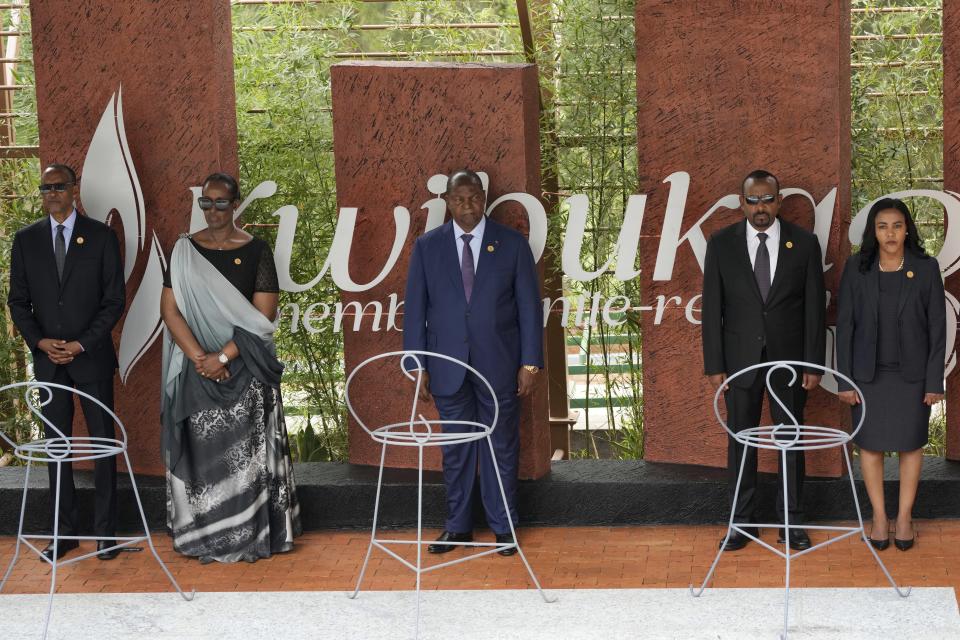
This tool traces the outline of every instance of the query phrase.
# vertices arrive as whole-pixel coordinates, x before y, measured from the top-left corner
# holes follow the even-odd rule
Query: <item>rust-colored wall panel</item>
[[[943,4],[943,136],[944,190],[960,193],[960,3],[946,0]],[[960,461],[960,394],[960,377],[955,372],[946,380],[947,415],[946,458]],[[945,279],[945,290],[960,299],[960,274],[954,274]],[[952,221],[957,225],[960,221]]]
[[[725,195],[739,193],[742,177],[755,168],[766,168],[779,177],[783,188],[803,188],[820,203],[834,188],[838,189],[827,249],[827,262],[834,266],[825,273],[827,288],[835,293],[844,260],[849,252],[845,219],[850,206],[849,1],[787,0],[776,2],[717,0],[696,3],[665,0],[640,0],[636,6],[639,190],[648,195],[641,241],[643,305],[656,305],[657,296],[680,296],[683,305],[702,291],[702,272],[689,242],[679,246],[671,279],[653,280],[671,184],[662,182],[674,172],[688,172],[690,180],[680,231],[683,235]],[[658,325],[653,312],[643,312],[644,389],[647,460],[726,466],[725,438],[711,411],[713,391],[703,374],[700,327],[685,320],[683,309],[669,308]],[[832,425],[849,423],[849,415],[831,395],[820,389],[807,402],[807,423]],[[781,217],[813,230],[813,207],[801,196],[786,199]],[[839,452],[808,456],[808,475],[835,475],[841,470]],[[701,227],[706,235],[743,217],[738,209],[719,208]],[[835,312],[832,304],[827,317],[832,323]],[[772,469],[769,458],[763,468]]]
[[[366,292],[342,295],[342,302],[384,300],[393,292],[403,297],[411,242],[424,231],[427,213],[418,207],[433,196],[426,189],[427,180],[435,174],[447,174],[464,167],[490,174],[489,203],[504,193],[521,192],[540,194],[540,167],[537,74],[534,65],[516,64],[369,63],[347,62],[332,67],[333,116],[338,206],[359,208],[355,237],[359,239],[350,255],[350,274],[356,282],[370,282],[382,268],[394,238],[393,209],[404,205],[411,212],[411,227],[402,256],[384,281]],[[549,472],[550,453],[546,385],[540,383],[533,398],[524,403],[522,411],[520,477],[533,479]],[[362,403],[375,402],[386,417],[408,409],[413,389],[395,371],[359,380],[355,391]],[[366,321],[359,332],[345,326],[344,339],[347,372],[372,354],[403,348],[400,332],[373,332]],[[352,420],[350,427],[350,462],[361,464],[378,464],[381,450]],[[524,232],[527,228],[525,214],[519,206],[503,204],[492,217]],[[388,455],[389,466],[416,467],[416,449],[392,448]],[[440,468],[440,451],[429,451],[428,468]],[[432,406],[423,410],[436,417]]]
[[[35,0],[30,3],[42,163],[64,162],[81,171],[91,138],[112,95],[122,87],[124,123],[130,154],[142,187],[146,216],[146,248],[155,231],[167,256],[178,234],[190,228],[191,195],[188,189],[216,169],[237,174],[237,144],[230,0],[193,0],[188,2],[69,0]],[[160,340],[134,368],[125,385],[116,381],[116,407],[129,433],[131,458],[138,472],[163,474],[159,442]],[[128,306],[135,298],[148,255],[144,250],[127,284]],[[116,220],[112,224],[122,240],[124,231]]]

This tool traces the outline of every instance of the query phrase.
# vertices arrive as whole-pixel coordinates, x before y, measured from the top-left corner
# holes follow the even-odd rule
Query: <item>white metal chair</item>
[[[519,545],[507,502],[496,456],[490,437],[496,426],[499,413],[499,406],[492,386],[475,368],[452,357],[432,352],[409,350],[384,353],[366,359],[350,373],[345,386],[345,400],[350,414],[371,438],[382,445],[370,543],[352,599],[358,595],[373,548],[380,549],[416,573],[416,630],[419,637],[421,574],[495,553],[504,549],[515,548],[526,568],[533,583],[546,603],[555,602],[556,598],[544,592]],[[493,462],[513,541],[509,543],[483,542],[445,542],[444,544],[468,547],[486,547],[486,551],[425,567],[422,561],[422,546],[432,542],[422,540],[422,509],[424,449],[428,447],[459,445],[479,440],[486,440]],[[421,386],[424,367],[419,356],[446,360],[463,367],[481,381],[491,396],[494,406],[492,424],[468,421],[431,420],[417,413],[417,400]],[[417,523],[417,536],[415,540],[377,537],[377,523],[387,445],[418,448]],[[371,429],[358,414],[351,401],[350,392],[351,385],[359,372],[372,362],[397,357],[402,374],[415,382],[409,419]],[[411,563],[386,545],[416,545],[416,564]],[[433,428],[442,424],[474,427],[472,431],[461,433],[445,433]]]
[[[187,601],[192,600],[196,592],[184,593],[158,554],[154,546],[128,455],[127,433],[120,419],[98,399],[71,387],[59,384],[33,381],[10,384],[0,388],[0,393],[16,389],[23,389],[26,407],[58,436],[17,444],[1,431],[0,437],[11,446],[16,457],[26,462],[26,468],[19,524],[14,554],[0,584],[1,592],[19,556],[22,543],[51,565],[51,582],[43,638],[46,638],[51,616],[58,568],[98,555],[96,550],[67,560],[56,559],[59,542],[65,540],[111,540],[117,543],[108,549],[118,549],[146,541],[153,555],[176,590]],[[121,455],[126,465],[144,530],[143,536],[87,536],[59,534],[60,479],[63,463],[69,463],[96,460]],[[97,405],[112,418],[121,433],[119,438],[67,436],[41,413],[41,408],[52,400],[54,388],[89,400]],[[30,475],[33,463],[55,464],[57,468],[57,482],[54,491],[54,519],[52,535],[24,534],[23,529]],[[49,560],[30,540],[53,541],[55,560]]]
[[[838,371],[816,364],[799,361],[774,361],[750,366],[737,372],[726,380],[727,385],[735,379],[750,372],[766,369],[766,385],[771,402],[776,402],[792,422],[788,425],[760,426],[734,432],[722,418],[719,408],[719,401],[725,385],[721,385],[715,393],[713,406],[716,417],[727,433],[744,447],[726,536],[699,590],[690,585],[691,594],[698,598],[706,588],[723,553],[723,549],[732,532],[736,531],[785,559],[785,592],[783,640],[787,640],[788,632],[791,560],[851,536],[859,534],[898,595],[906,598],[912,588],[900,589],[868,540],[865,531],[851,465],[848,444],[862,427],[866,412],[866,406],[859,388],[852,380]],[[784,508],[784,524],[759,524],[733,521],[747,452],[751,448],[780,451],[782,466],[786,469],[786,453],[840,447],[843,453],[859,526],[844,527],[790,524],[788,511]],[[787,386],[799,383],[803,369],[815,369],[834,376],[848,383],[862,399],[860,419],[854,430],[850,433],[838,428],[807,425],[800,425],[789,409],[776,394],[771,379],[776,370],[786,372],[791,376]],[[843,532],[802,551],[792,553],[789,542],[791,529],[802,529]],[[774,547],[750,533],[750,528],[784,528],[784,551]],[[783,501],[787,504],[787,477],[783,474]]]

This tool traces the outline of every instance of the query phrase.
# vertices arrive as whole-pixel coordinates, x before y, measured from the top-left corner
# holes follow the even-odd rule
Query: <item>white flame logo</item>
[[[110,98],[90,143],[82,170],[81,197],[86,213],[92,218],[108,224],[114,210],[119,214],[124,233],[124,278],[128,281],[144,249],[146,226],[145,208],[141,187],[130,153],[124,129],[121,88]],[[127,313],[121,336],[119,352],[119,365],[121,380],[125,383],[130,372],[161,333],[160,297],[166,263],[156,234],[152,232],[144,275]]]

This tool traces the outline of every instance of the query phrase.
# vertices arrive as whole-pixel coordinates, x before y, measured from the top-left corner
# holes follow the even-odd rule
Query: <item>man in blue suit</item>
[[[530,394],[543,363],[542,338],[543,333],[542,304],[534,259],[526,239],[519,232],[485,218],[486,197],[478,174],[465,169],[450,176],[444,196],[452,220],[416,240],[410,260],[404,308],[404,349],[437,352],[468,363],[489,381],[497,396],[499,416],[492,440],[513,524],[517,524],[516,497],[519,448],[519,416],[521,399]],[[514,542],[487,444],[482,440],[443,448],[443,469],[449,511],[443,534],[428,549],[430,553],[446,553],[457,547],[449,542],[472,542],[472,493],[479,468],[480,491],[487,520],[499,543]],[[432,396],[442,420],[465,420],[491,424],[494,406],[487,390],[475,376],[449,361],[428,357],[420,398],[428,402]],[[448,432],[471,428],[452,425],[443,427]],[[517,550],[513,547],[500,550],[501,555],[513,555]]]

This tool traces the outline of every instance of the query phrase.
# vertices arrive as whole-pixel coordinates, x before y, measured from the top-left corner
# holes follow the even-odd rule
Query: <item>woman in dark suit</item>
[[[943,399],[946,331],[944,289],[938,262],[926,254],[908,207],[899,199],[883,198],[870,209],[859,253],[850,257],[843,272],[838,300],[837,351],[839,371],[856,381],[863,394],[863,399],[841,381],[839,398],[852,406],[854,423],[859,422],[862,400],[867,407],[865,423],[854,441],[860,448],[861,468],[873,510],[872,546],[881,550],[889,546],[889,521],[884,507],[883,466],[884,451],[900,452],[900,491],[894,538],[895,546],[904,552],[913,546],[912,510],[916,495],[922,462],[922,448],[927,442],[931,406]]]

